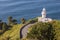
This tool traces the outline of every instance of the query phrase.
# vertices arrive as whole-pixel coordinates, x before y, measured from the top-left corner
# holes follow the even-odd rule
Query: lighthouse
[[[41,13],[42,14],[42,18],[46,18],[46,9],[44,7]]]
[[[53,20],[50,18],[46,17],[46,10],[47,9],[43,8],[41,14],[43,16],[39,17],[38,18],[38,22],[51,22]]]

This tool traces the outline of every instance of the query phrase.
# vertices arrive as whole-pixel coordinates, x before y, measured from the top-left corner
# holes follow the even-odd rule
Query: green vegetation
[[[26,22],[28,23],[33,23],[38,22],[38,18],[36,17],[37,18],[30,19]]]
[[[54,20],[56,21],[53,21],[49,23],[44,23],[40,22],[35,24],[30,27],[32,28],[29,28],[29,33],[27,35],[26,39],[31,40],[31,39],[38,40],[60,40],[60,21],[56,20],[58,21]]]
[[[50,24],[48,23],[36,23],[36,24],[32,26],[31,31],[28,33],[27,38],[32,39],[45,40],[49,40],[50,39],[51,40],[52,38],[53,37],[48,35],[53,35],[51,31],[50,30],[52,29]]]
[[[12,28],[12,26],[17,24],[17,20],[12,18],[10,15],[8,18],[8,23],[4,22],[1,20],[0,21],[0,35],[7,31],[11,28]]]
[[[20,28],[25,24],[17,24],[17,20],[12,18],[12,16],[9,16],[8,19],[8,23],[4,22],[3,23],[1,19],[0,22],[0,40],[15,40],[19,39],[20,40]]]
[[[38,19],[36,18],[25,21],[27,20],[24,18],[21,19],[21,23],[19,24],[18,24],[16,19],[12,19],[14,18],[10,16],[8,18],[8,23],[6,23],[1,20],[0,21],[0,40],[20,40],[20,30],[22,27],[23,26],[26,24],[31,24],[35,23],[35,24],[31,26],[28,30],[29,31],[26,38],[24,39],[21,40],[60,40],[60,20],[54,20],[51,22],[46,23],[38,22]]]
[[[0,40],[18,40],[16,39],[20,40],[20,28],[24,25],[22,24],[16,24],[18,25],[13,25],[13,27],[12,28],[1,35],[0,36]]]
[[[60,21],[58,21],[60,20],[56,21],[53,23],[53,27],[55,32],[53,33],[55,33],[54,40],[57,39],[55,40],[60,40]]]
[[[10,15],[8,18],[8,25],[11,25],[12,23],[12,17]]]
[[[22,18],[21,19],[21,23],[24,24],[26,23],[26,19]]]
[[[14,20],[12,16],[9,16],[8,19],[8,25],[11,26],[15,24],[17,24],[17,20],[15,18]]]
[[[20,40],[20,35],[19,31],[20,33],[20,28],[26,24],[36,22],[37,21],[35,17],[35,19],[32,19],[28,21],[25,20],[27,19],[22,18],[21,20],[21,24],[17,24],[17,20],[15,18],[14,20],[12,16],[9,16],[8,19],[8,23],[2,22],[2,20],[0,20],[0,40]]]

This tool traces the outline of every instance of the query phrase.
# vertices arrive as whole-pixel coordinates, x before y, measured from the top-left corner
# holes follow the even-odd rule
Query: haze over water
[[[0,19],[4,20],[2,21],[7,21],[8,16],[12,16],[12,17],[17,19],[19,22],[20,18],[24,18],[28,19],[33,18],[39,16],[41,16],[41,12],[43,8],[46,8],[47,12],[47,17],[49,17],[53,19],[60,19],[60,0],[0,0]]]

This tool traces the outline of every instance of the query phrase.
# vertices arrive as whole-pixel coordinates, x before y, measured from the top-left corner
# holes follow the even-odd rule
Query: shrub
[[[33,23],[38,22],[38,19],[36,18],[32,19],[31,19],[27,22],[29,23]]]
[[[3,31],[7,30],[7,24],[5,23],[3,23],[2,28]]]
[[[54,40],[60,40],[60,21],[54,21],[54,23],[52,23],[52,24],[54,31],[55,37],[54,35]]]
[[[34,25],[30,27],[32,27],[30,31],[27,35],[28,40],[30,37],[30,39],[34,39],[37,38],[39,40],[53,40],[54,35],[52,25],[49,23],[41,23],[43,22],[39,23],[41,22],[37,23]]]
[[[15,19],[12,20],[13,25],[17,24],[17,20]]]
[[[9,16],[8,19],[8,25],[11,25],[12,23],[12,16]]]
[[[21,23],[24,24],[26,23],[26,20],[23,18],[21,18]]]

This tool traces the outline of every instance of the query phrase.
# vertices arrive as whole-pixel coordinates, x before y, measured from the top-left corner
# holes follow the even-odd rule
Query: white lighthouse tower
[[[42,12],[41,15],[42,13],[42,18],[46,18],[46,10],[47,9],[43,8]]]
[[[38,17],[38,22],[51,22],[53,20],[50,18],[46,18],[46,9],[44,7],[41,13],[42,15],[42,17]]]

